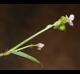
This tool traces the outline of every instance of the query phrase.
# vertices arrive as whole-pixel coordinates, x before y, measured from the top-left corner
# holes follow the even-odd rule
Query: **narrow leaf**
[[[32,61],[40,64],[40,62],[35,58],[30,55],[27,54],[21,51],[17,51],[19,52],[13,52],[13,54],[14,54],[21,57],[28,59]]]

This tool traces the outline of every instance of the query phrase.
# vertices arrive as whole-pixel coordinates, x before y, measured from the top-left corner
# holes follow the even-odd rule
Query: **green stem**
[[[65,22],[61,17],[60,19],[53,24],[50,24],[45,27],[45,28],[33,35],[23,41],[9,50],[7,52],[3,53],[1,53],[1,56],[5,55],[3,56],[11,54],[13,52],[23,45],[37,36],[41,34],[47,30],[53,27],[54,25],[54,27],[59,25],[63,22]],[[63,18],[66,20],[66,17]],[[66,22],[66,23],[67,23],[68,22]]]
[[[48,26],[35,34],[26,39],[14,47],[10,49],[10,50],[6,52],[7,56],[9,54],[18,48],[26,43],[31,40],[35,37],[41,34],[47,30],[53,27],[53,25],[48,25]]]
[[[37,45],[30,44],[32,45],[28,45],[20,48],[14,51],[15,52],[21,51],[21,50],[32,47],[37,46]]]

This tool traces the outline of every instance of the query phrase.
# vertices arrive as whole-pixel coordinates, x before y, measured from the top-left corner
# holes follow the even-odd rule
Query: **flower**
[[[75,25],[73,23],[74,18],[75,18],[74,14],[71,14],[68,19],[68,22],[70,26],[71,26]]]
[[[39,43],[35,45],[39,48],[37,49],[40,50],[45,46],[43,43]]]

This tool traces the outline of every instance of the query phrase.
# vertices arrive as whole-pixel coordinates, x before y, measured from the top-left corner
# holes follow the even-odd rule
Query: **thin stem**
[[[2,56],[6,56],[6,54],[4,53],[0,53],[0,58]]]
[[[17,52],[27,48],[36,46],[38,45],[34,45],[30,44],[32,45],[28,45],[20,48],[14,51],[15,52]]]
[[[54,26],[55,28],[55,26],[59,26],[60,24],[64,22],[67,23],[66,21],[65,21],[61,18],[53,24],[50,24],[45,27],[45,28],[33,35],[23,41],[9,50],[7,52],[3,53],[1,53],[1,57],[3,54],[4,56],[7,55],[11,54],[13,52],[23,45],[37,36],[41,34]],[[67,20],[65,16],[64,18],[66,20]]]
[[[8,55],[15,50],[26,43],[31,40],[35,37],[41,34],[47,30],[53,27],[53,25],[48,25],[48,26],[35,34],[26,39],[14,47],[12,48],[8,51],[5,53]]]

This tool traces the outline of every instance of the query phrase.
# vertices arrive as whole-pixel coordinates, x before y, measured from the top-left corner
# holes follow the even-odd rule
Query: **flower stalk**
[[[57,21],[53,24],[50,24],[48,25],[43,29],[31,36],[20,43],[12,48],[5,52],[0,54],[0,56],[6,56],[12,54],[14,52],[16,52],[24,49],[27,48],[32,47],[37,45],[29,45],[25,47],[19,48],[22,46],[26,43],[28,42],[39,35],[43,33],[51,28],[61,30],[59,31],[64,31],[65,29],[65,24],[68,23],[69,23],[71,27],[73,25],[72,21],[74,20],[74,15],[70,15],[69,19],[68,16],[63,16]]]

